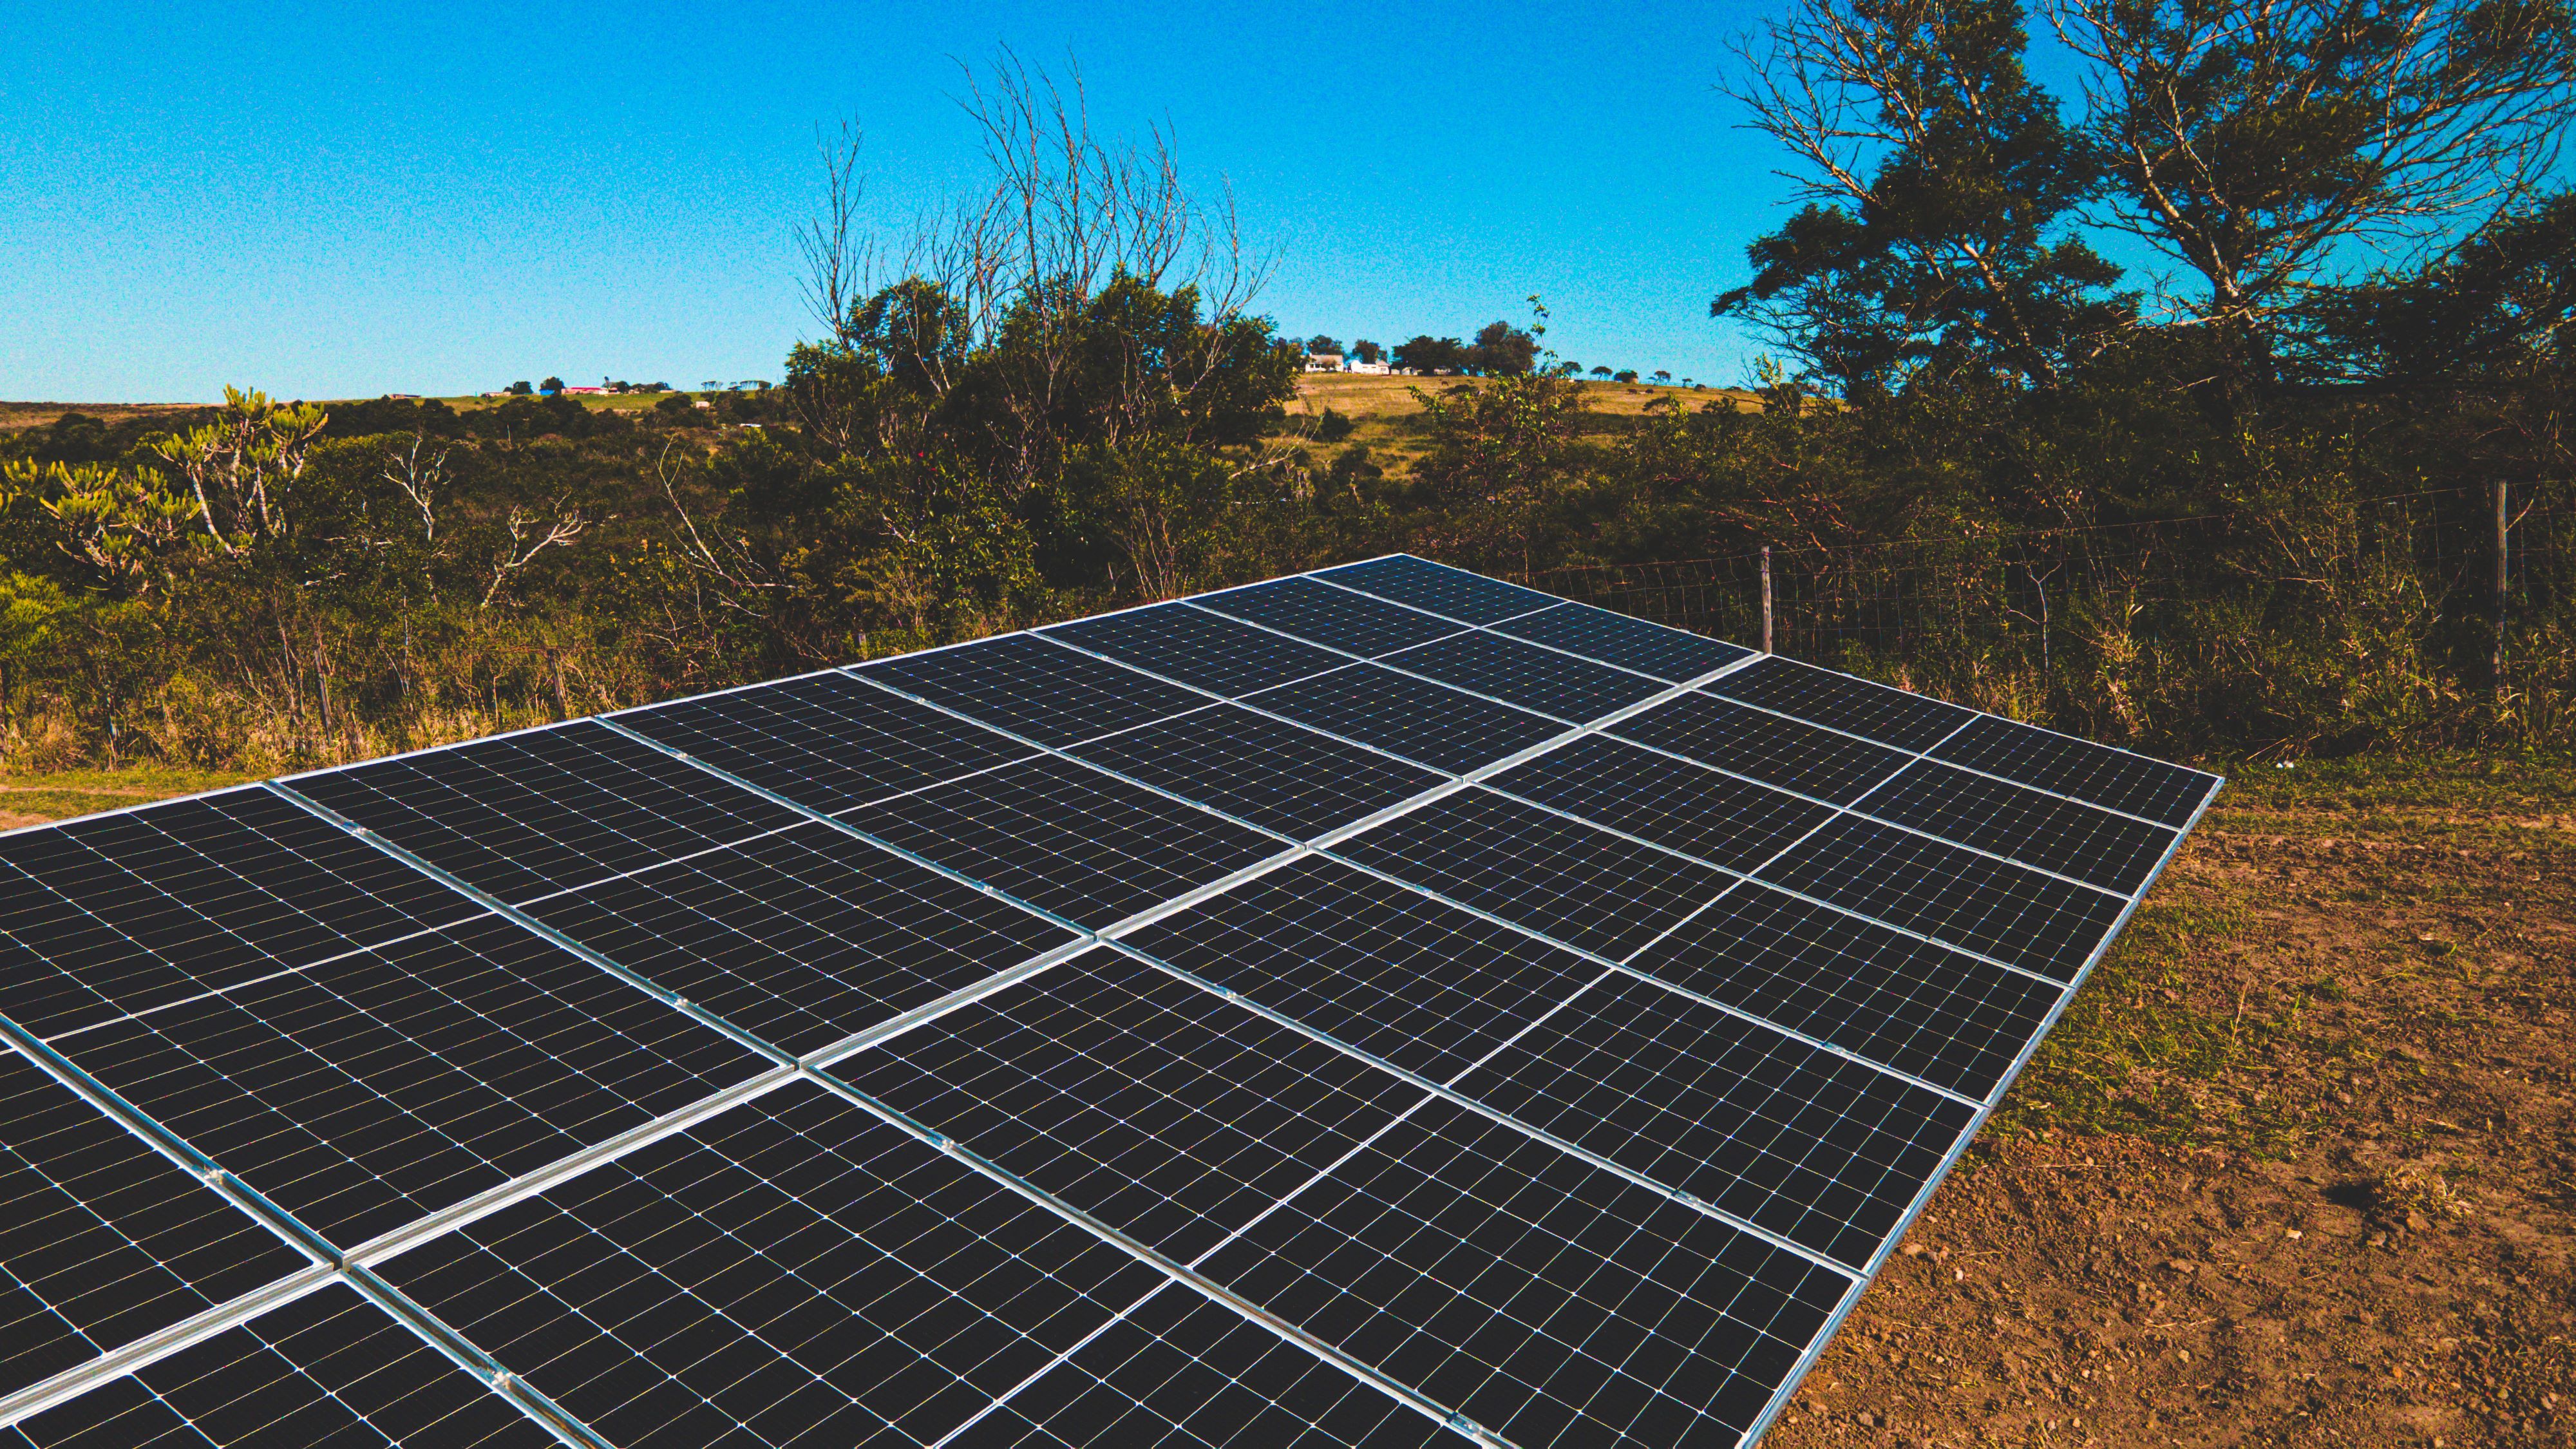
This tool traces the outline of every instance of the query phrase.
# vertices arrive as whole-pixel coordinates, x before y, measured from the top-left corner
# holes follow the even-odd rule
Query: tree
[[[1344,352],[1341,344],[1329,335],[1319,334],[1305,341],[1305,349],[1308,354],[1317,356],[1330,355],[1340,355]]]
[[[1596,378],[1607,379],[1613,377],[1613,370],[1607,366],[1597,365],[1590,369],[1590,374]]]
[[[1623,384],[1635,384],[1639,379],[1639,373],[1634,369],[1623,369],[1614,374],[1614,381]]]
[[[2131,316],[2128,301],[2107,292],[2120,273],[2071,232],[2098,173],[2082,137],[2062,122],[2057,101],[2023,70],[2028,41],[2019,0],[1794,0],[1789,15],[1765,25],[1759,50],[1748,44],[1729,89],[1794,159],[1803,209],[1747,249],[1753,280],[1714,299],[1711,315],[1748,315],[1844,394],[1898,385],[1915,373],[1998,369],[2042,385]]]
[[[1487,376],[1521,376],[1531,371],[1539,350],[1538,341],[1532,333],[1512,326],[1506,321],[1498,320],[1481,328],[1468,355],[1468,368]]]
[[[2502,217],[2453,252],[2410,274],[2386,274],[2320,295],[2304,311],[2308,325],[2300,360],[2310,374],[2333,380],[2420,383],[2435,381],[2498,382],[2576,365],[2576,190],[2563,190],[2525,211]]]
[[[1672,381],[1673,375],[1669,370],[1657,369],[1652,374],[1653,380],[1659,384],[1668,384]]]
[[[2576,20],[2563,0],[2068,0],[2058,13],[2060,33],[2087,63],[2088,135],[2113,187],[2098,220],[2140,239],[2200,277],[2203,292],[2175,300],[2188,319],[2215,329],[2251,362],[2259,363],[2272,324],[2351,260],[2356,242],[2399,251],[2439,245],[2487,215],[2525,205],[2554,162],[2576,98]]]
[[[1472,364],[1468,348],[1455,338],[1435,338],[1428,335],[1418,335],[1392,349],[1392,358],[1396,366],[1419,374],[1455,373],[1468,370]]]
[[[531,384],[524,379],[510,383],[505,391],[508,395],[524,397],[532,395],[534,390]]]
[[[560,377],[550,376],[540,383],[538,389],[540,393],[550,396],[559,394],[564,391],[565,385]]]
[[[1385,359],[1386,351],[1382,346],[1374,341],[1363,339],[1357,339],[1352,342],[1350,354],[1362,363],[1373,365]]]
[[[257,390],[243,391],[228,386],[214,420],[180,435],[162,438],[148,446],[160,459],[177,467],[196,505],[197,521],[208,542],[229,555],[242,556],[264,544],[292,540],[300,513],[297,489],[328,416],[320,404],[278,404]]]

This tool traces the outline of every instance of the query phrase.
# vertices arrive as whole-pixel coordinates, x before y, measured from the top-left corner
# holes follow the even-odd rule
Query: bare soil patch
[[[2245,779],[2206,822],[1813,1374],[1769,1442],[1778,1445],[2570,1445],[2576,1428],[2576,853],[2564,766],[2453,762],[2302,767],[2299,779]]]

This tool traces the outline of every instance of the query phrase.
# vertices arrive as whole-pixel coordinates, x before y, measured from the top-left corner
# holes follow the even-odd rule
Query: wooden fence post
[[[2507,482],[2500,478],[2492,482],[2493,522],[2493,602],[2489,665],[2491,686],[2499,703],[2503,700],[2506,688],[2505,650],[2509,595],[2509,491]]]
[[[1761,652],[1766,655],[1774,652],[1773,626],[1774,616],[1774,601],[1770,546],[1766,543],[1761,546],[1760,559]]]

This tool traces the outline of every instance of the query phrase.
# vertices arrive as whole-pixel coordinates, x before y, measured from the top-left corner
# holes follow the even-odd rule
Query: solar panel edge
[[[2093,971],[2123,933],[2129,921],[2204,816],[2224,781],[2219,779],[2208,790],[2147,877],[2130,896],[2123,911],[2062,990],[2043,1019],[2002,1074],[1971,1122],[1960,1132],[1953,1147],[1882,1242],[1867,1268],[1817,1334],[1740,1442],[1746,1447],[1757,1443],[1788,1406],[1805,1375],[1811,1371],[1906,1233],[1910,1231],[2064,1014]]]

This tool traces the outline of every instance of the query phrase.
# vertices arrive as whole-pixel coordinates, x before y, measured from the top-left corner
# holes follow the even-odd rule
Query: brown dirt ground
[[[2392,765],[2305,766],[2293,782],[2262,772],[2230,789],[1807,1381],[1768,1445],[2569,1445],[2576,1437],[2576,1032],[2576,851],[2565,768],[2450,763],[2416,774]]]

